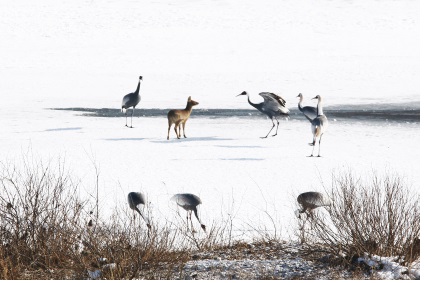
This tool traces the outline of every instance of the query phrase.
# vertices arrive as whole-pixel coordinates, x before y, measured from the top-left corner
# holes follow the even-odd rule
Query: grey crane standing
[[[310,156],[311,157],[313,157],[314,148],[316,143],[316,139],[319,138],[319,149],[317,157],[320,157],[320,147],[322,136],[325,132],[328,126],[328,120],[326,116],[324,115],[323,110],[322,103],[322,99],[318,94],[317,96],[312,99],[318,99],[317,110],[317,117],[311,121],[311,128],[313,136],[313,142],[308,145],[314,146],[313,147],[312,152]]]
[[[126,125],[124,126],[128,127],[127,122],[127,109],[131,107],[133,107],[131,118],[131,124],[130,128],[133,128],[132,124],[132,120],[135,108],[136,105],[140,102],[141,98],[139,94],[140,86],[140,81],[142,80],[142,76],[140,76],[136,91],[134,93],[130,93],[124,96],[122,102],[121,111],[125,113],[126,117]]]
[[[326,197],[325,199],[324,195],[318,192],[307,192],[300,194],[297,199],[297,201],[300,205],[301,209],[296,210],[295,212],[298,218],[300,218],[300,213],[304,213],[306,212],[308,216],[310,215],[312,210],[319,207],[326,206],[330,206],[330,202]]]
[[[187,227],[189,226],[188,223],[189,218],[191,223],[192,228],[193,230],[193,225],[191,217],[192,212],[194,212],[195,216],[198,220],[200,224],[202,229],[206,232],[206,227],[201,221],[198,215],[197,206],[202,203],[199,197],[195,195],[187,193],[182,193],[184,194],[178,194],[174,195],[171,199],[171,201],[176,201],[177,205],[181,207],[187,211]]]
[[[264,98],[264,102],[256,104],[251,102],[248,94],[245,90],[242,93],[236,96],[247,95],[248,99],[248,103],[257,109],[261,112],[267,115],[272,121],[273,125],[271,129],[266,136],[261,138],[267,138],[270,133],[275,126],[274,119],[277,121],[277,126],[275,134],[272,136],[276,136],[278,131],[279,122],[277,118],[279,116],[284,116],[288,118],[290,110],[285,106],[286,102],[283,98],[273,93],[267,92],[262,92],[258,94]]]
[[[151,228],[150,221],[148,217],[144,215],[143,210],[143,206],[147,204],[145,197],[142,193],[136,192],[130,192],[128,195],[128,201],[130,208],[134,210],[140,214],[140,215],[146,223],[147,226],[150,231]]]
[[[310,122],[317,117],[317,109],[316,107],[308,106],[303,106],[302,101],[303,103],[303,96],[301,92],[297,97],[299,97],[300,98],[298,104],[298,108]]]

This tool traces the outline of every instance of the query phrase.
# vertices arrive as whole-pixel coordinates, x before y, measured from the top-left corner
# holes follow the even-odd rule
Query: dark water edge
[[[324,112],[328,119],[345,120],[378,121],[408,122],[413,123],[420,123],[420,107],[419,102],[410,102],[412,103],[392,104],[372,104],[350,105],[335,105],[324,108]],[[224,118],[263,118],[266,116],[253,108],[251,109],[198,109],[194,108],[191,117],[194,118],[198,117],[215,119]],[[51,108],[51,110],[58,110],[82,112],[78,115],[96,117],[123,117],[124,115],[118,108],[91,108],[73,107],[71,108]],[[134,117],[166,117],[169,109],[139,109],[135,108]],[[296,108],[290,108],[290,119],[298,120],[305,119],[302,113]],[[132,110],[128,110],[128,115],[131,115]]]

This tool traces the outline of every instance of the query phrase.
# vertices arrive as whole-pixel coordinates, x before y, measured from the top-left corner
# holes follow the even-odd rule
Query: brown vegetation
[[[338,278],[338,269],[328,268],[328,262],[322,262],[322,255],[342,265],[351,262],[352,258],[367,253],[385,256],[399,256],[400,260],[410,263],[419,257],[419,199],[408,192],[399,178],[389,177],[382,181],[375,179],[371,185],[364,185],[350,175],[337,179],[330,191],[332,202],[326,217],[318,213],[304,220],[304,246],[270,239],[266,233],[251,245],[231,238],[233,226],[231,217],[219,225],[212,223],[207,235],[188,231],[186,226],[167,223],[162,227],[153,222],[149,234],[142,219],[127,207],[116,208],[107,221],[101,219],[97,196],[87,200],[80,199],[79,183],[74,181],[66,171],[63,162],[45,164],[24,159],[21,169],[6,163],[0,163],[0,279],[86,279],[90,277],[106,279],[186,279],[190,277],[207,278],[272,279],[280,278],[303,279]],[[243,266],[243,261],[248,260],[254,267],[245,270],[237,269],[225,274],[226,267],[218,264],[212,273],[190,275],[197,266],[193,260],[218,259],[234,262],[234,266]],[[286,273],[286,260],[296,268],[299,257],[321,260],[293,273]],[[313,269],[317,277],[310,276],[309,268]],[[274,266],[272,270],[262,264]],[[181,224],[186,222],[181,217]],[[345,275],[339,278],[350,278]]]
[[[370,182],[366,182],[360,178],[356,178],[349,172],[334,177],[332,187],[327,192],[331,200],[330,206],[315,212],[313,216],[300,221],[300,235],[307,248],[308,253],[317,255],[330,254],[336,262],[348,264],[355,263],[357,258],[366,255],[377,255],[385,257],[396,257],[400,263],[407,265],[419,258],[420,218],[420,212],[419,195],[413,193],[404,184],[403,180],[394,174],[388,174],[383,177],[379,177],[375,173]]]

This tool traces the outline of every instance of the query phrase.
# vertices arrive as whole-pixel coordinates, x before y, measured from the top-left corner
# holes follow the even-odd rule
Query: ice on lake
[[[1,147],[9,149],[2,154],[2,159],[16,160],[23,153],[31,152],[45,159],[65,158],[70,171],[81,180],[83,191],[93,194],[95,178],[94,160],[100,173],[100,199],[101,209],[105,214],[112,213],[114,206],[126,204],[126,195],[131,191],[140,191],[146,194],[151,204],[153,221],[171,219],[176,210],[169,198],[176,193],[193,193],[201,197],[203,203],[200,208],[202,220],[206,223],[220,223],[230,215],[234,218],[235,231],[243,232],[256,229],[273,229],[270,217],[278,222],[283,234],[290,230],[295,217],[296,198],[299,193],[314,190],[320,191],[331,186],[332,175],[351,169],[356,174],[364,178],[372,178],[374,170],[377,174],[398,173],[414,190],[419,191],[419,122],[375,121],[354,122],[350,119],[335,122],[330,118],[328,133],[324,134],[321,147],[321,158],[310,158],[311,148],[308,144],[312,138],[309,122],[305,119],[281,120],[277,136],[266,139],[258,138],[268,132],[272,124],[270,120],[263,117],[245,117],[209,118],[193,115],[186,124],[187,139],[177,139],[172,131],[167,141],[167,117],[134,117],[133,129],[125,128],[125,117],[99,117],[85,116],[79,111],[40,109],[26,109],[23,117],[19,111],[3,117],[5,126],[0,134]]]

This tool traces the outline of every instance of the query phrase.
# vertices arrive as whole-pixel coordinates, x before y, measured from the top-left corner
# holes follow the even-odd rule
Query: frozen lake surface
[[[308,144],[312,139],[309,121],[304,119],[281,120],[278,135],[267,139],[258,138],[267,133],[271,126],[270,120],[264,117],[231,117],[210,119],[203,116],[195,109],[186,126],[187,139],[178,140],[172,131],[170,141],[166,140],[167,128],[167,117],[134,117],[134,129],[126,128],[123,114],[119,117],[84,116],[88,112],[42,109],[24,109],[3,115],[4,126],[0,134],[0,146],[9,149],[1,154],[3,160],[14,160],[29,152],[45,160],[55,160],[60,156],[64,158],[73,175],[80,179],[84,193],[94,194],[95,172],[93,161],[97,164],[100,174],[100,205],[105,214],[111,213],[115,205],[126,206],[126,194],[131,191],[140,191],[146,194],[151,204],[153,220],[160,222],[175,216],[175,206],[168,200],[173,194],[187,192],[196,194],[202,198],[201,216],[206,224],[223,222],[230,214],[234,219],[235,230],[241,234],[256,229],[274,229],[268,214],[276,221],[282,235],[289,236],[295,218],[296,198],[299,193],[312,190],[323,191],[323,186],[330,187],[333,173],[345,172],[350,168],[356,175],[369,179],[375,174],[396,173],[405,178],[405,182],[415,190],[419,191],[419,121],[414,110],[403,110],[411,113],[412,121],[372,119],[335,119],[328,114],[329,128],[322,141],[321,158],[310,158],[311,148]]]

